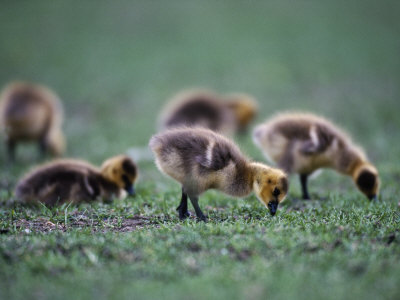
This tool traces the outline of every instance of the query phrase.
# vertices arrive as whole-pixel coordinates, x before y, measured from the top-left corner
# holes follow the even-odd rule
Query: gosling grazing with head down
[[[134,162],[128,157],[124,155],[120,155],[109,159],[104,162],[100,169],[84,161],[68,159],[58,160],[43,165],[30,172],[19,181],[15,190],[15,195],[18,200],[25,203],[34,202],[41,202],[49,206],[70,202],[74,203],[89,202],[97,200],[110,201],[114,198],[125,198],[127,194],[134,195],[134,184],[137,178],[138,174],[137,168]]]
[[[362,149],[355,145],[349,136],[336,127],[334,124],[322,117],[314,115],[310,113],[281,113],[255,128],[253,134],[254,143],[259,146],[266,156],[287,172],[299,174],[304,199],[310,199],[307,186],[307,177],[319,168],[332,168],[340,173],[351,176],[359,190],[370,199],[376,198],[379,190],[379,178],[377,169],[369,162]]]
[[[184,91],[175,96],[167,105],[163,111],[160,118],[160,126],[161,130],[184,126],[195,127],[204,127],[220,133],[229,136],[238,131],[245,131],[248,125],[255,118],[257,107],[257,103],[251,96],[243,94],[234,94],[222,96],[211,91],[203,90],[191,90]]]
[[[48,152],[56,157],[62,155],[65,150],[65,139],[62,132],[63,112],[61,102],[55,93],[43,86],[24,82],[13,82],[6,86],[0,97],[0,126],[3,132],[7,146],[10,160],[14,160],[16,147],[19,142],[28,141],[37,142],[42,155]]]
[[[149,145],[156,157],[156,164],[160,171],[170,176],[182,185],[182,197],[178,209],[180,220],[189,217],[187,202],[187,197],[189,197],[198,218],[202,220],[207,220],[198,204],[198,196],[209,189],[216,189],[234,197],[245,197],[253,191],[257,197],[269,210],[271,214],[275,215],[279,203],[283,201],[286,195],[288,186],[287,178],[284,172],[260,163],[250,161],[243,155],[235,144],[223,136],[208,129],[196,128],[180,128],[171,130],[152,136]]]

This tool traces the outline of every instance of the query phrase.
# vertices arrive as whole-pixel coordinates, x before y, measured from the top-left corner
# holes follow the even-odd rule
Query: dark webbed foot
[[[178,209],[180,208],[178,206],[177,210],[179,213],[179,218],[180,220],[184,220],[190,217],[191,216],[190,212],[186,211],[188,212],[184,212]]]
[[[200,216],[197,216],[199,221],[207,222],[208,220],[208,219],[203,213],[203,215],[199,217]]]
[[[199,206],[198,201],[198,197],[196,196],[190,196],[190,199],[193,206],[195,210],[197,218],[201,221],[207,222],[207,217],[204,215]]]

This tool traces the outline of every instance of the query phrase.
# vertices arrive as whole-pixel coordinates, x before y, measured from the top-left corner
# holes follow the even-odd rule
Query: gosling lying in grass
[[[276,162],[279,167],[290,173],[299,173],[300,179],[304,199],[310,199],[307,186],[307,177],[319,168],[332,168],[340,173],[351,176],[359,190],[370,199],[376,198],[379,188],[379,184],[378,171],[368,160],[362,149],[357,146],[350,140],[352,139],[330,122],[322,117],[314,115],[310,113],[282,113],[272,118],[254,129],[253,138],[255,144],[259,146],[269,160]]]
[[[256,113],[257,107],[256,101],[248,95],[242,94],[234,94],[222,96],[210,91],[202,90],[191,90],[182,92],[175,96],[167,105],[161,114],[160,123],[161,130],[184,126],[204,127],[228,136],[232,135],[237,131],[245,131],[248,125],[254,118]]]
[[[48,152],[55,156],[61,156],[65,149],[65,140],[61,128],[63,120],[63,112],[61,103],[58,97],[46,87],[23,82],[13,82],[5,87],[0,97],[0,126],[3,132],[7,146],[10,161],[15,159],[15,148],[19,142],[28,141],[37,142],[42,155]]]
[[[34,202],[41,202],[49,206],[70,202],[74,203],[87,202],[98,200],[110,201],[114,198],[125,198],[127,194],[134,195],[134,183],[137,179],[138,173],[135,163],[127,156],[121,155],[109,159],[105,161],[100,169],[99,169],[84,161],[78,160],[59,160],[45,164],[37,168],[30,172],[19,181],[15,190],[15,195],[18,200],[25,203]]]
[[[216,189],[234,197],[245,197],[253,191],[257,197],[269,210],[271,215],[275,215],[279,203],[283,201],[286,195],[288,186],[287,178],[284,172],[260,163],[250,161],[242,155],[238,147],[226,138],[208,129],[194,128],[182,128],[170,130],[152,137],[149,144],[156,157],[156,164],[160,171],[170,176],[182,185],[182,197],[178,210],[180,220],[189,217],[187,202],[189,196],[198,218],[205,221],[206,219],[198,204],[199,195],[209,189]]]

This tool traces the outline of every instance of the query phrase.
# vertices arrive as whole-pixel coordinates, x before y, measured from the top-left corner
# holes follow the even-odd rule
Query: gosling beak
[[[136,194],[135,189],[133,185],[132,185],[128,187],[127,186],[126,190],[128,194],[128,195],[133,196],[137,195]]]
[[[376,194],[368,197],[371,201],[376,201],[377,199],[377,195]]]
[[[276,201],[272,202],[270,202],[269,201],[268,206],[271,216],[274,216],[276,214],[278,206],[278,202]]]

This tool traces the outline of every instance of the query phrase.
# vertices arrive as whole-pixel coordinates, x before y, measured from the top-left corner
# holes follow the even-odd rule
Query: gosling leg
[[[303,196],[302,196],[304,200],[309,200],[310,198],[309,196],[307,184],[308,174],[300,174],[300,179],[302,190],[302,192]]]
[[[46,156],[48,149],[45,138],[41,138],[39,141],[38,146],[39,151],[39,155],[40,159],[44,159]]]
[[[178,207],[177,208],[178,213],[179,211],[179,216],[180,220],[183,220],[189,217],[190,217],[190,213],[188,211],[187,198],[187,194],[185,193],[183,187],[182,189],[182,196],[181,201]]]
[[[195,210],[197,218],[201,220],[206,222],[207,220],[206,216],[204,215],[199,206],[198,201],[198,197],[196,196],[190,196],[190,200]]]
[[[6,141],[7,145],[8,158],[10,162],[14,162],[15,160],[16,144],[17,143],[13,140],[11,139]]]

